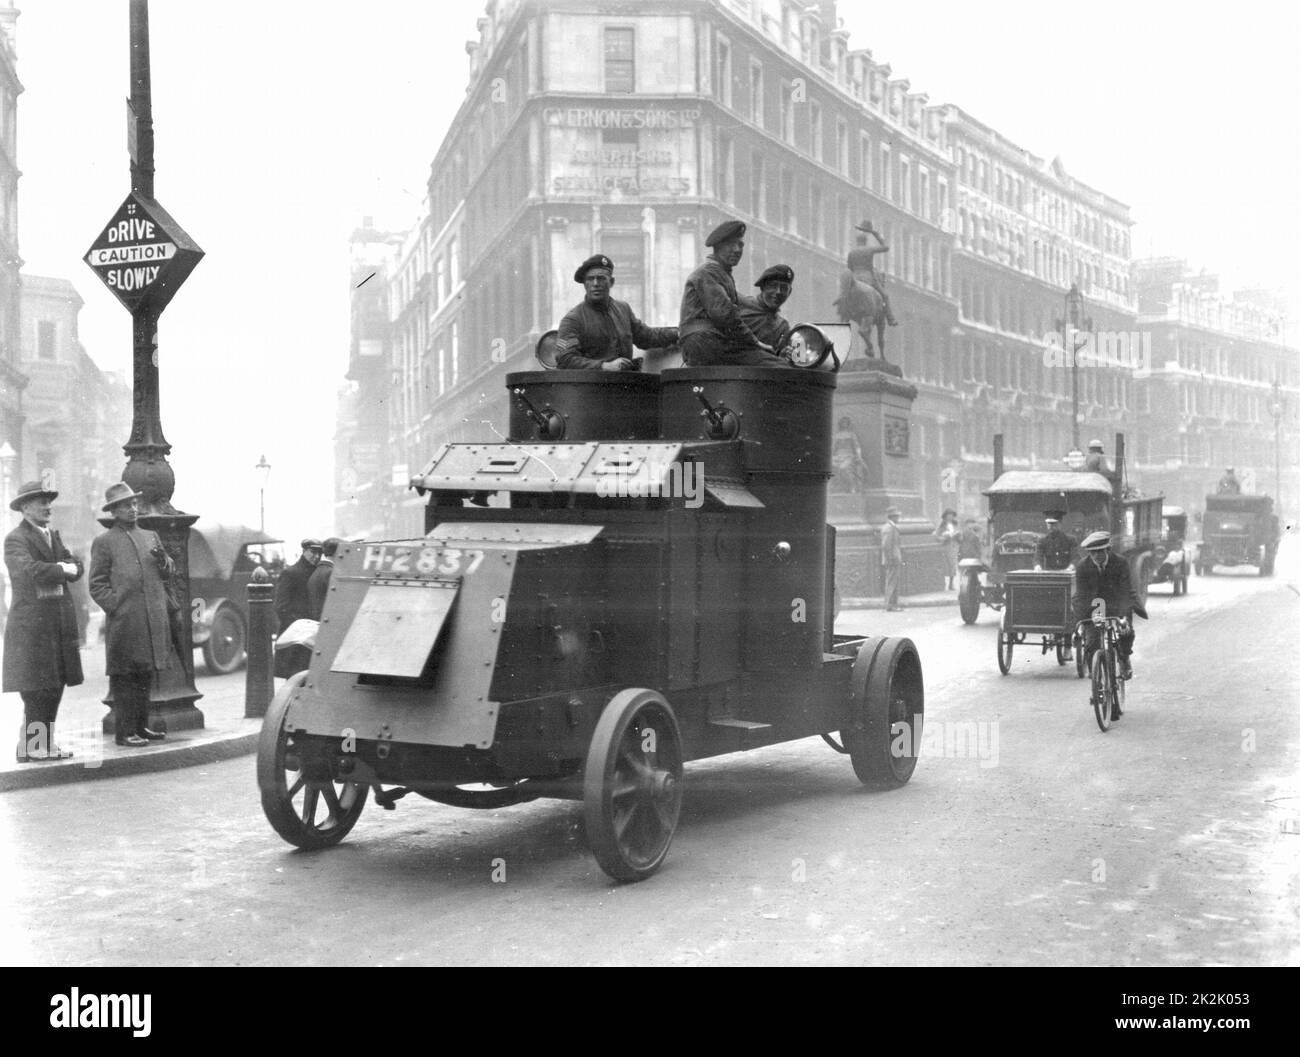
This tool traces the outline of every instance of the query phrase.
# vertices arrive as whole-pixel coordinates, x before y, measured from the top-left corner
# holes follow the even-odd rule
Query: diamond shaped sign
[[[83,259],[132,314],[143,309],[161,312],[204,254],[200,248],[156,201],[132,192],[119,208]]]

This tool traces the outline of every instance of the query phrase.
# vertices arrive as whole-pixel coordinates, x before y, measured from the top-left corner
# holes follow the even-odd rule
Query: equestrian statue
[[[839,313],[840,321],[855,324],[864,341],[867,355],[885,360],[885,325],[896,326],[897,322],[893,315],[888,298],[884,291],[882,278],[873,265],[876,254],[888,252],[890,248],[868,220],[858,226],[857,245],[849,252],[845,269],[840,276],[840,296],[833,304]],[[877,343],[873,345],[871,333],[874,328]],[[869,245],[873,237],[877,245]]]

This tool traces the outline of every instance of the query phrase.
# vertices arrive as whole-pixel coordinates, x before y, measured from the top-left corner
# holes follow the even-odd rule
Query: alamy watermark
[[[1045,367],[1106,366],[1131,370],[1136,378],[1150,377],[1152,357],[1150,331],[1086,331],[1067,326],[1063,332],[1052,331],[1044,335],[1043,363]]]
[[[704,475],[702,464],[693,461],[685,462],[651,457],[643,459],[633,457],[617,464],[612,464],[597,470],[596,494],[603,497],[648,498],[684,498],[686,508],[696,509],[703,505]]]

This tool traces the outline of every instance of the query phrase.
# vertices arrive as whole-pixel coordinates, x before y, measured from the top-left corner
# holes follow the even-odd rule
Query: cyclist
[[[1120,635],[1118,643],[1120,678],[1129,680],[1132,676],[1130,657],[1135,637],[1131,619],[1133,612],[1147,620],[1147,613],[1135,594],[1127,562],[1122,557],[1112,552],[1110,532],[1096,531],[1087,536],[1080,544],[1086,555],[1076,563],[1073,603],[1074,619],[1084,625],[1085,657],[1089,662],[1099,643],[1099,629],[1091,621],[1097,599],[1104,601],[1104,616],[1129,618],[1128,623]]]

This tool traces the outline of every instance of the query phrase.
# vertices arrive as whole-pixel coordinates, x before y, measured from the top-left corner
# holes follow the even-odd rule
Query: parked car
[[[255,568],[263,568],[274,581],[285,565],[283,542],[261,531],[245,526],[200,519],[191,529],[189,547],[190,583],[194,646],[202,648],[205,665],[211,674],[225,674],[237,670],[245,661],[248,623],[247,586]]]

